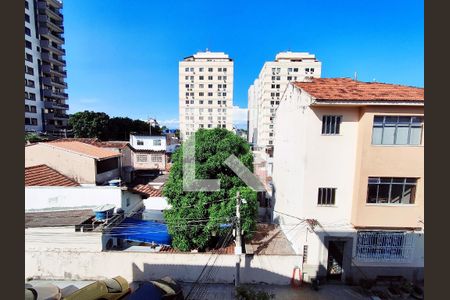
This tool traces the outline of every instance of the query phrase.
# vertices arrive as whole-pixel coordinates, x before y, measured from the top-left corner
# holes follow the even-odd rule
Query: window
[[[137,145],[141,145],[140,146],[144,145],[144,142],[141,140],[137,140]]]
[[[211,97],[213,96],[213,93],[212,92],[208,92],[208,96]]]
[[[199,76],[199,80],[204,80],[204,76]]]
[[[218,68],[218,72],[222,72],[222,68]]]
[[[25,70],[26,74],[33,75],[34,75],[34,69],[32,67],[26,66],[25,65]]]
[[[303,248],[303,263],[305,264],[307,263],[308,251],[308,245],[304,245]]]
[[[398,262],[407,261],[411,258],[413,249],[414,249],[416,235],[414,233],[387,231],[359,231],[357,234],[356,259],[360,261],[370,261],[374,262],[389,261],[393,261]]]
[[[309,68],[305,68],[305,74],[308,74],[310,69]]]
[[[318,205],[335,205],[336,189],[337,188],[319,188],[318,191]]]
[[[298,72],[298,68],[294,68],[294,72]]]
[[[136,156],[136,161],[141,163],[146,162],[147,162],[147,158],[148,159],[146,154],[139,154],[137,155]]]
[[[25,112],[29,112],[29,106],[27,105],[25,105]]]
[[[208,84],[208,88],[211,89],[213,88],[213,84]]]
[[[380,177],[369,177],[368,182],[367,203],[378,204],[414,204],[417,181],[417,178],[402,178]]]
[[[192,66],[190,69],[190,72],[194,72],[194,68]]]
[[[29,93],[29,98],[27,99],[32,100],[36,100],[36,94],[34,93]]]
[[[29,62],[33,62],[33,56],[30,54],[26,53],[25,56],[25,60],[27,60]]]
[[[153,140],[153,146],[160,146],[161,144],[161,140]]]
[[[37,119],[35,118],[31,118],[31,125],[37,125]]]
[[[292,76],[287,76],[287,80],[289,81],[292,80]]]
[[[292,68],[288,68],[288,72],[292,72],[294,70]]]
[[[199,100],[199,104],[203,104],[205,102],[203,100]]]
[[[227,70],[227,68],[223,68],[223,72],[226,72]]]
[[[25,33],[26,35],[31,36],[31,30],[27,27],[25,25]]]
[[[312,75],[314,72],[314,68],[311,68],[310,71]]]
[[[25,22],[31,23],[30,22],[30,16],[27,14],[25,14]]]
[[[208,76],[208,80],[213,80],[213,76]]]
[[[199,88],[204,88],[204,84],[199,84]]]
[[[185,69],[185,72],[189,72],[189,68],[187,66]]]
[[[322,134],[329,135],[335,135],[340,133],[340,126],[342,118],[342,116],[334,116],[326,115],[322,117]]]
[[[25,118],[25,125],[30,125],[31,123],[30,118]]]
[[[32,45],[30,41],[25,41],[25,47],[29,49],[32,49]]]
[[[162,162],[162,156],[160,155],[152,155],[151,159],[153,163],[154,162]]]
[[[373,125],[372,142],[373,145],[420,145],[422,137],[423,117],[417,116],[375,116]]]
[[[208,72],[213,72],[213,68],[208,68]]]
[[[37,107],[32,105],[28,108],[30,108],[29,112],[34,113],[38,112],[37,111],[36,108]]]
[[[202,68],[201,66],[199,69],[199,72],[203,72],[204,70],[203,66]]]
[[[199,92],[199,96],[204,96],[204,92]]]
[[[29,5],[28,1],[25,1],[25,8],[28,9],[29,9]]]

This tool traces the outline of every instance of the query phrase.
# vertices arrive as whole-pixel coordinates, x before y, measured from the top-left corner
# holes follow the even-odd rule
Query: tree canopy
[[[214,235],[219,236],[224,234],[224,229],[220,229],[220,224],[231,223],[235,215],[236,199],[237,191],[240,191],[241,196],[247,203],[241,205],[241,225],[245,236],[249,237],[256,227],[257,209],[256,192],[249,188],[224,162],[233,153],[248,169],[253,170],[253,156],[246,141],[240,137],[225,129],[216,128],[211,130],[201,129],[195,133],[195,167],[196,179],[220,179],[220,190],[213,192],[193,192],[183,191],[183,168],[182,163],[185,144],[180,147],[173,155],[173,162],[168,181],[164,186],[163,193],[172,207],[164,213],[172,239],[172,246],[183,251],[197,249],[201,250],[207,247],[211,247],[215,239]]]
[[[82,112],[78,112],[70,116],[69,121],[69,126],[71,126],[74,132],[75,137],[82,138],[93,138],[95,137],[104,140],[129,140],[130,133],[145,134],[150,134],[149,124],[144,121],[136,119],[136,120],[126,117],[115,117],[111,118],[104,112],[84,111]],[[161,130],[158,124],[152,128],[151,133],[153,135],[161,135]]]

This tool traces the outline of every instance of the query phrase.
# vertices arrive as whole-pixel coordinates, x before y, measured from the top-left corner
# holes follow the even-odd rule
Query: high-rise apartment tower
[[[68,97],[64,89],[67,89],[66,74],[64,57],[66,53],[62,46],[65,41],[63,35],[64,31],[62,10],[62,2],[58,0],[25,0],[25,132],[46,132],[53,135],[62,135],[66,129],[68,118],[67,112],[68,106],[66,102]]]
[[[180,136],[183,141],[200,128],[210,129],[215,128],[225,128],[229,130],[233,129],[232,111],[233,107],[233,60],[226,54],[222,52],[212,52],[208,51],[203,52],[199,52],[180,61],[179,66],[179,108]]]

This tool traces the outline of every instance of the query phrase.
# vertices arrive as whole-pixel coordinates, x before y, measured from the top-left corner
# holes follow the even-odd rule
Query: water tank
[[[99,206],[93,209],[93,210],[95,214],[95,218],[98,220],[105,220],[111,218],[113,215],[115,206],[111,204],[104,204],[106,205]]]

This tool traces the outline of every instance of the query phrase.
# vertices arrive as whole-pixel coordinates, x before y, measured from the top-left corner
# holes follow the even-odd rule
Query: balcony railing
[[[50,101],[45,101],[44,103],[44,107],[47,109],[67,109],[70,107],[68,106],[70,105],[61,103]]]
[[[68,98],[68,94],[67,93],[59,92],[54,91],[50,89],[45,89],[43,90],[43,94],[45,97],[56,98],[62,99],[66,99]]]
[[[43,49],[50,51],[59,55],[65,55],[66,53],[65,49],[63,49],[60,47],[54,46],[50,41],[46,40],[41,40],[40,44]]]

